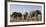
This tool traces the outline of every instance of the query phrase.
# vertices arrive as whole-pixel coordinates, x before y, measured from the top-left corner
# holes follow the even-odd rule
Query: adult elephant
[[[31,15],[30,13],[31,19],[32,17],[36,17],[37,21],[38,19],[38,15],[42,15],[41,12],[42,11],[37,10],[36,11],[32,11]],[[33,18],[33,19],[34,19],[35,18]]]
[[[38,15],[42,15],[41,11],[37,10],[34,12],[36,12],[35,16],[36,15],[37,22],[39,20]]]
[[[33,11],[31,15],[31,17],[37,16],[42,14],[41,13],[39,10],[38,10],[34,11]]]
[[[24,15],[24,20],[27,20],[28,13],[26,12]]]
[[[17,19],[17,17],[20,17],[21,19],[22,15],[22,14],[17,12],[13,12],[12,16]]]

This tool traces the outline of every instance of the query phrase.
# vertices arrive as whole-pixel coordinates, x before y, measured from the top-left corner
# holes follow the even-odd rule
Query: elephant
[[[13,12],[12,15],[16,20],[18,16],[21,20],[22,14],[17,12]]]

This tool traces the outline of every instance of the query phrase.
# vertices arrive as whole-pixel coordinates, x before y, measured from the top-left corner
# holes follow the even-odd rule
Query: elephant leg
[[[13,14],[13,22],[15,17]]]
[[[37,22],[38,20],[38,16],[36,16]]]

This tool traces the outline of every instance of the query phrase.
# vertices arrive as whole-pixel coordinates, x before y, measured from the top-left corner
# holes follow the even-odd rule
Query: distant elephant
[[[37,17],[40,13],[41,16],[41,12],[38,10],[34,11],[33,11],[31,15],[31,17],[34,17],[36,15]]]
[[[33,11],[31,15],[31,18],[35,16],[36,16],[36,17],[38,21],[38,15],[41,15],[41,12],[38,10],[34,11]]]
[[[24,14],[24,20],[27,20],[28,13],[26,11],[26,14]]]
[[[21,17],[22,15],[22,14],[17,12],[13,12],[12,15],[13,17],[17,19],[17,17]]]

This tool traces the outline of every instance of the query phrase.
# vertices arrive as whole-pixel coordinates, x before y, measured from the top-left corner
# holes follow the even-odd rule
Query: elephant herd
[[[42,13],[39,10],[36,10],[36,11],[30,12],[30,14],[28,12],[25,12],[25,14],[22,15],[22,13],[19,12],[14,12],[12,14],[11,17],[13,17],[13,21],[15,18],[16,20],[28,20],[29,21],[29,20],[33,20],[34,19],[38,21],[38,15],[40,15],[40,21],[42,17],[41,17]],[[35,18],[36,18],[36,19]]]

